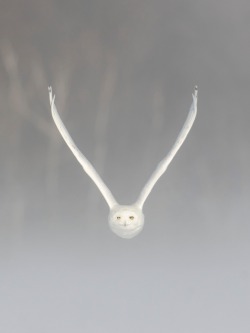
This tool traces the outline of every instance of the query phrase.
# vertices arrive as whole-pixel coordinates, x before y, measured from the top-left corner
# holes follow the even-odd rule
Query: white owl
[[[49,94],[52,116],[57,127],[63,138],[85,171],[99,189],[107,203],[110,209],[109,220],[109,224],[112,231],[117,235],[123,238],[130,239],[140,233],[144,225],[144,221],[143,206],[147,198],[157,181],[163,174],[179,149],[185,140],[194,122],[197,112],[198,89],[196,85],[192,96],[193,100],[191,107],[186,120],[171,150],[159,164],[142,190],[137,201],[132,205],[121,205],[117,202],[109,189],[103,181],[92,165],[84,155],[80,151],[75,144],[64,125],[57,111],[55,104],[55,95],[52,94],[52,88],[49,86]]]

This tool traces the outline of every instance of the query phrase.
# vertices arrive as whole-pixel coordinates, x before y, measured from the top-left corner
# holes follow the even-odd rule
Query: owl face
[[[123,238],[127,238],[128,239],[132,238],[138,234],[142,230],[144,223],[144,216],[141,209],[135,206],[129,206],[117,205],[110,211],[109,220],[109,224],[112,231],[117,235]]]

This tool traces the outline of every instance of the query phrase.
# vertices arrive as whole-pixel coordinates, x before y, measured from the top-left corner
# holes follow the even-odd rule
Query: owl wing
[[[198,87],[196,85],[192,96],[193,98],[193,102],[191,106],[186,120],[172,148],[165,158],[160,162],[141,192],[139,197],[136,203],[136,205],[142,209],[144,203],[156,183],[166,170],[172,160],[181,146],[185,140],[194,122],[197,112]]]
[[[68,146],[72,152],[87,174],[92,180],[96,185],[102,194],[110,208],[110,209],[117,204],[117,203],[113,196],[111,192],[105,184],[95,169],[85,156],[82,154],[75,144],[73,140],[64,125],[57,111],[55,104],[55,95],[52,94],[52,87],[48,87],[52,117],[60,133]]]

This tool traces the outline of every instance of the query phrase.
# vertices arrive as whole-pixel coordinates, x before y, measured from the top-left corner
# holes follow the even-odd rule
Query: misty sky
[[[218,333],[248,333],[250,329],[250,224],[249,220],[250,66],[250,4],[247,0],[231,1],[102,0],[36,1],[0,0],[0,173],[1,195],[0,230],[0,331],[7,333],[125,332]],[[157,164],[171,148],[185,120],[192,101],[192,91],[197,83],[199,87],[198,115],[190,134],[167,171],[153,190],[144,206],[145,228],[139,236],[129,241],[116,237],[108,228],[108,206],[63,141],[52,120],[49,107],[48,86],[52,84],[59,113],[77,145],[94,165],[120,203],[127,204],[134,202]]]

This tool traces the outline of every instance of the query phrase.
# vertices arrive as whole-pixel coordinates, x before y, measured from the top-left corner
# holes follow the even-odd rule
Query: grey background
[[[249,164],[250,120],[249,106],[250,50],[250,1],[113,0],[63,1],[0,0],[0,152],[1,156],[0,171],[1,197],[0,224],[0,331],[6,333],[39,332],[169,332],[174,333],[199,332],[250,332],[250,284]],[[76,143],[94,165],[120,203],[133,203],[158,162],[170,149],[185,119],[192,100],[191,94],[196,83],[199,87],[198,116],[187,140],[145,204],[145,228],[139,236],[129,241],[118,238],[109,230],[107,205],[94,185],[86,175],[62,140],[51,118],[47,87],[53,85],[58,110]]]

